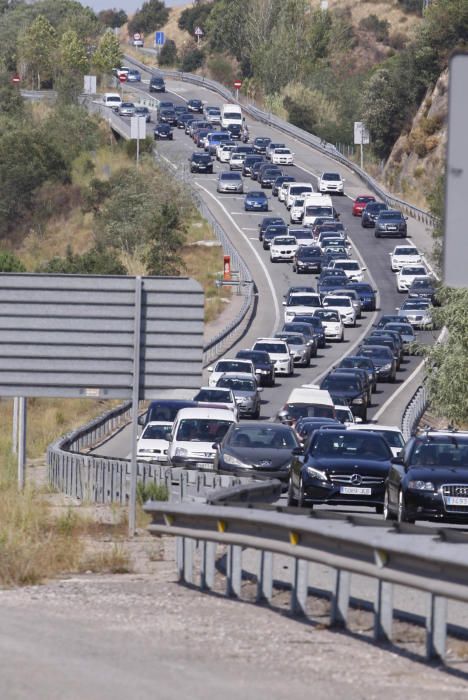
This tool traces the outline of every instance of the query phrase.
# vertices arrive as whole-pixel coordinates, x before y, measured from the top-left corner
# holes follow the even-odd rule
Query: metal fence
[[[195,584],[194,563],[198,560],[200,590],[210,591],[214,586],[216,548],[217,544],[228,546],[226,586],[226,596],[242,598],[242,555],[245,548],[258,551],[257,576],[257,602],[271,602],[273,593],[273,555],[286,555],[293,559],[291,582],[291,611],[307,617],[307,601],[309,585],[309,564],[322,564],[334,570],[330,594],[331,605],[330,624],[347,627],[349,611],[351,575],[371,576],[377,583],[374,606],[374,640],[391,641],[394,611],[393,585],[406,586],[428,594],[426,621],[426,653],[428,658],[445,657],[447,626],[447,599],[468,602],[468,538],[464,533],[447,541],[443,533],[428,527],[405,526],[405,538],[401,537],[402,527],[360,516],[336,518],[331,515],[323,517],[285,512],[272,512],[243,508],[188,504],[180,505],[148,502],[143,509],[153,517],[149,531],[155,535],[165,534],[177,536],[177,567],[180,580],[191,585]]]
[[[402,417],[401,426],[402,433],[405,440],[406,441],[415,433],[420,421],[426,410],[428,405],[428,393],[425,383],[424,385],[419,386],[405,409]]]

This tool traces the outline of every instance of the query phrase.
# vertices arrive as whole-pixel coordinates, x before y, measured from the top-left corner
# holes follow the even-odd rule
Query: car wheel
[[[311,362],[310,357],[310,355],[307,360],[303,363],[303,366],[307,368],[310,367]]]
[[[306,507],[305,488],[304,490],[303,480],[301,476],[299,487],[299,492],[297,502],[298,508],[302,508]],[[307,507],[312,507],[311,505]]]
[[[269,381],[269,385],[270,387],[274,387],[276,382],[275,381],[275,377],[273,374],[273,378],[272,376]]]
[[[403,492],[401,490],[399,491],[398,508],[397,519],[399,523],[411,523],[411,524],[415,522],[415,518],[408,515],[405,504]]]
[[[389,505],[388,490],[386,490],[384,496],[383,513],[384,519],[388,521],[395,520],[395,516],[391,511]]]
[[[339,342],[344,342],[344,331],[341,335]]]
[[[273,264],[274,263],[277,261],[272,257],[270,255],[270,260]]]
[[[380,235],[376,230],[375,234],[374,232],[375,238],[379,238],[380,236]]]
[[[252,419],[257,420],[259,419],[260,415],[260,407],[257,407],[256,411],[252,414]]]
[[[294,368],[293,364],[291,364],[289,370],[287,374],[287,376],[291,377],[294,376]]]
[[[378,505],[374,507],[377,514],[383,514],[383,505]]]
[[[294,496],[294,492],[292,483],[292,479],[291,476],[288,483],[287,500],[287,505],[290,507],[296,507],[298,506],[298,502],[296,498]]]

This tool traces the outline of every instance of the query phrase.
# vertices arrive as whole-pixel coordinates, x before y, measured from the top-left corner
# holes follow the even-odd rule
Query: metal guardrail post
[[[195,541],[191,538],[185,537],[183,539],[183,580],[188,584],[193,584],[193,558]]]
[[[393,611],[393,584],[380,580],[377,583],[377,599],[375,607],[374,620],[374,641],[391,641],[392,637]]]
[[[228,549],[227,560],[227,579],[226,596],[233,597],[239,598],[241,594],[241,584],[242,562],[242,548],[237,545],[230,545]]]
[[[349,607],[350,587],[350,582],[351,576],[349,572],[339,569],[337,569],[335,573],[335,580],[334,591],[332,594],[332,603],[330,615],[330,625],[337,627],[346,627]]]
[[[183,581],[184,577],[184,536],[176,536],[176,562],[178,578],[179,582]]]
[[[291,590],[291,602],[290,604],[291,610],[294,614],[304,616],[306,615],[308,584],[308,562],[298,558],[294,558],[293,574],[293,578]]]
[[[212,590],[214,585],[216,548],[216,542],[204,541],[201,544],[201,555],[200,578],[200,586],[201,590]]]
[[[271,602],[273,590],[273,554],[274,553],[262,550],[259,553],[259,573],[257,583],[257,589],[256,598],[257,602],[267,601],[269,603]]]
[[[446,652],[447,620],[447,599],[443,597],[433,594],[429,594],[426,617],[426,657],[428,660],[435,659],[444,659]]]

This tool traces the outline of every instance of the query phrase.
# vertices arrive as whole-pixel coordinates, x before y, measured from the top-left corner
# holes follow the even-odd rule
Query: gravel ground
[[[465,664],[452,662],[449,669],[424,664],[410,651],[379,648],[372,643],[368,629],[347,634],[326,629],[323,623],[307,624],[288,616],[286,594],[279,594],[274,609],[226,599],[218,592],[206,596],[175,581],[174,540],[165,539],[152,549],[150,573],[119,575],[87,575],[51,582],[45,585],[0,591],[2,622],[0,629],[0,671],[2,700],[14,700],[33,697],[37,700],[107,700],[159,698],[163,700],[188,696],[193,699],[251,699],[302,698],[313,691],[314,700],[328,699],[331,693],[338,700],[467,698],[468,677]],[[133,541],[131,549],[141,569],[149,545],[144,535]],[[216,588],[220,591],[225,583],[218,573]]]

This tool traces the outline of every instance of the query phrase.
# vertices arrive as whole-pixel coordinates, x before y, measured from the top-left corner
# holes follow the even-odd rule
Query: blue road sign
[[[156,46],[160,46],[164,45],[165,41],[165,36],[164,32],[160,31],[159,31],[155,33],[155,44]]]

